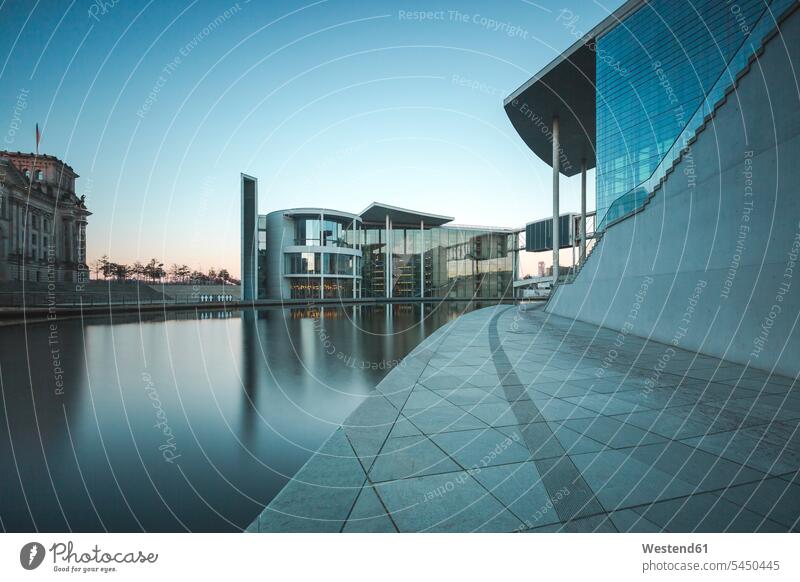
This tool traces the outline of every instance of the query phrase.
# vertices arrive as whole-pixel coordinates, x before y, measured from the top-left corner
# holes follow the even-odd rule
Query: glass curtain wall
[[[315,299],[322,297],[327,298],[352,298],[355,284],[357,293],[361,284],[352,278],[354,274],[359,275],[362,267],[360,259],[351,255],[330,252],[309,252],[292,252],[284,254],[284,275],[289,276],[290,294],[292,298]],[[359,222],[347,217],[313,213],[294,216],[294,246],[356,248],[361,241],[363,231]]]
[[[392,232],[393,298],[419,297],[424,277],[424,297],[473,298],[500,298],[510,295],[513,281],[513,235],[504,232],[445,227],[426,229],[423,236],[419,227],[393,227]],[[362,297],[385,297],[385,252],[386,230],[375,225],[365,225],[362,249],[364,253]]]
[[[362,297],[385,297],[385,281],[386,267],[385,263],[386,241],[386,229],[373,225],[363,225],[361,244],[363,259],[362,282]]]
[[[353,220],[348,218],[324,215],[324,221],[319,215],[295,216],[295,229],[294,244],[300,246],[331,246],[349,248],[353,248],[354,242],[358,237],[359,225],[356,221],[354,234],[353,229]]]
[[[267,263],[266,220],[266,216],[259,215],[257,222],[257,274],[258,296],[259,300],[265,298],[267,283]]]
[[[420,297],[421,287],[421,232],[419,226],[415,227],[397,227],[392,229],[392,297]]]
[[[613,220],[639,207],[650,193],[634,189],[652,174],[737,50],[746,39],[752,26],[770,3],[763,0],[738,0],[734,3],[715,0],[696,0],[690,4],[671,0],[652,0],[625,19],[624,23],[598,39],[596,57],[597,106],[596,111],[597,160],[596,189],[597,222]],[[614,205],[614,216],[604,217],[612,202],[626,194],[626,204]]]
[[[316,216],[298,216],[294,218],[295,232],[294,245],[299,246],[320,246],[322,237],[322,227],[320,218],[317,214]]]

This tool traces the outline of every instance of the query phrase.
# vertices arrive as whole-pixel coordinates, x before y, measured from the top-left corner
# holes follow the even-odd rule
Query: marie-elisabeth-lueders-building
[[[510,296],[517,271],[519,229],[451,226],[452,217],[413,211],[375,202],[358,214],[323,208],[296,208],[273,211],[265,215],[258,215],[257,179],[242,174],[242,300],[247,301],[267,300],[386,299],[440,298],[497,300]]]
[[[800,240],[800,113],[797,64],[800,60],[800,13],[797,0],[699,0],[689,3],[666,0],[630,0],[588,32],[576,31],[579,40],[506,99],[504,107],[513,126],[534,154],[553,168],[553,216],[558,217],[560,175],[573,176],[595,167],[596,225],[590,253],[581,249],[579,269],[566,273],[556,268],[557,280],[545,311],[619,331],[622,342],[627,334],[664,342],[667,362],[673,345],[792,377],[800,373],[800,284],[797,280]],[[576,17],[565,9],[556,17],[567,29],[576,26]],[[559,220],[553,220],[552,229],[558,238]]]

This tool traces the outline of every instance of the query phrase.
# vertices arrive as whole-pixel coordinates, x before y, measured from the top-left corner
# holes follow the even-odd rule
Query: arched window
[[[25,176],[29,181],[31,177],[31,173],[30,170],[26,168],[26,169],[23,170],[24,177]]]
[[[36,170],[35,176],[37,181],[43,181],[44,179],[43,171],[41,170]]]

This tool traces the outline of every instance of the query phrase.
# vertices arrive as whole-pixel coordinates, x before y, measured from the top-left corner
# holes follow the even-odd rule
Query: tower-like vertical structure
[[[258,252],[257,245],[258,205],[257,179],[241,173],[241,297],[242,301],[253,301],[258,298],[257,263]]]

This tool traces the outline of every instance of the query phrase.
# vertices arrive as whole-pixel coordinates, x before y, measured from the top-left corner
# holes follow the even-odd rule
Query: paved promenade
[[[474,311],[437,330],[379,384],[375,392],[347,420],[251,525],[248,531],[401,532],[432,531],[540,532],[691,531],[774,532],[800,530],[800,392],[794,380],[590,325],[546,314],[539,308],[522,311],[511,305]]]

